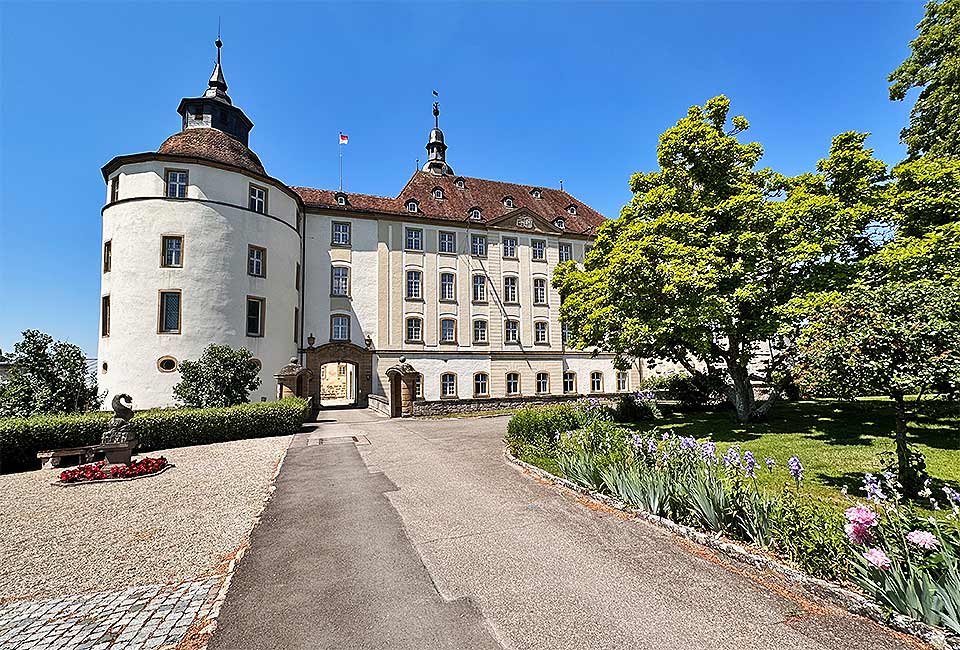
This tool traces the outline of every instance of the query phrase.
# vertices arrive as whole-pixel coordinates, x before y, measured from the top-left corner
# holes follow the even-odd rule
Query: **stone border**
[[[804,587],[808,592],[826,599],[851,613],[862,616],[897,631],[917,638],[941,650],[960,650],[960,636],[895,612],[889,611],[862,595],[831,582],[809,576],[779,561],[756,554],[747,548],[716,535],[710,535],[692,528],[629,506],[618,500],[583,487],[515,457],[508,449],[504,449],[504,456],[511,463],[555,485],[583,496],[599,504],[628,514],[668,530],[693,542],[720,552],[733,559],[762,570],[768,570]]]
[[[53,485],[63,487],[74,487],[84,485],[95,485],[109,483],[127,482],[147,478],[155,477],[175,467],[173,463],[169,463],[158,471],[150,473],[131,477],[113,478],[100,479],[94,480],[65,482],[58,479],[50,483]]]

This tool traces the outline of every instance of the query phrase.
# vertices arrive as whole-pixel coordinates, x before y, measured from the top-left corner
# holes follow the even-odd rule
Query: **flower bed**
[[[60,473],[59,480],[63,483],[91,482],[112,479],[132,479],[158,473],[170,466],[166,458],[161,456],[156,458],[146,457],[126,465],[115,465],[108,467],[106,461],[83,465],[73,469],[66,470]]]
[[[783,464],[774,458],[756,459],[754,454],[735,445],[721,455],[712,441],[677,436],[671,433],[640,435],[613,423],[610,410],[585,402],[571,413],[520,413],[508,428],[506,442],[514,456],[548,470],[594,492],[610,496],[628,506],[681,525],[749,543],[790,561],[807,573],[822,578],[854,584],[882,605],[932,626],[941,626],[953,634],[960,633],[960,494],[948,485],[941,488],[945,498],[935,498],[929,485],[925,493],[932,509],[946,508],[946,516],[928,517],[900,496],[900,487],[892,475],[864,477],[864,500],[852,499],[845,513],[810,496],[803,487],[804,471],[800,458],[792,456]],[[784,477],[781,491],[772,493],[758,487],[757,472]]]

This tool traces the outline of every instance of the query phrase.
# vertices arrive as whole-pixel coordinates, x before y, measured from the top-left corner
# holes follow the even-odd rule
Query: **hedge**
[[[290,398],[279,401],[245,404],[231,407],[196,409],[158,409],[136,413],[130,422],[140,437],[140,451],[146,451],[270,436],[289,435],[301,427],[307,413],[307,401],[299,398]],[[41,415],[24,418],[0,418],[0,473],[40,467],[35,454],[42,450],[97,444],[113,415],[108,411],[75,415]]]

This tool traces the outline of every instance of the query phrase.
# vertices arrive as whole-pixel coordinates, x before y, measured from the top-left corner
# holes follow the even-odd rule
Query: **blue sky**
[[[871,131],[868,142],[889,165],[904,157],[898,138],[911,104],[888,101],[886,77],[906,55],[923,6],[920,1],[896,3],[810,2],[695,3],[273,4],[234,3],[66,4],[0,4],[0,348],[10,350],[24,328],[37,328],[80,345],[88,355],[96,355],[100,253],[100,210],[106,197],[100,167],[115,155],[153,150],[179,128],[178,101],[202,93],[212,68],[218,15],[222,17],[224,70],[233,100],[255,123],[250,142],[271,175],[292,185],[337,186],[337,132],[351,136],[344,158],[345,190],[394,196],[425,153],[433,89],[439,89],[449,160],[459,174],[552,186],[563,178],[565,189],[612,218],[630,197],[627,184],[631,172],[655,170],[657,137],[690,107],[720,93],[730,96],[734,113],[747,115],[752,128],[745,136],[764,144],[764,163],[790,175],[811,169],[836,133],[847,130]]]

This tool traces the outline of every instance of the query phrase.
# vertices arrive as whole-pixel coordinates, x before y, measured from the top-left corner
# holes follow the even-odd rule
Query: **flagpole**
[[[342,143],[342,139],[338,139],[339,161],[339,191],[343,191],[343,178],[342,155],[343,147]],[[342,130],[339,135],[342,137]]]

